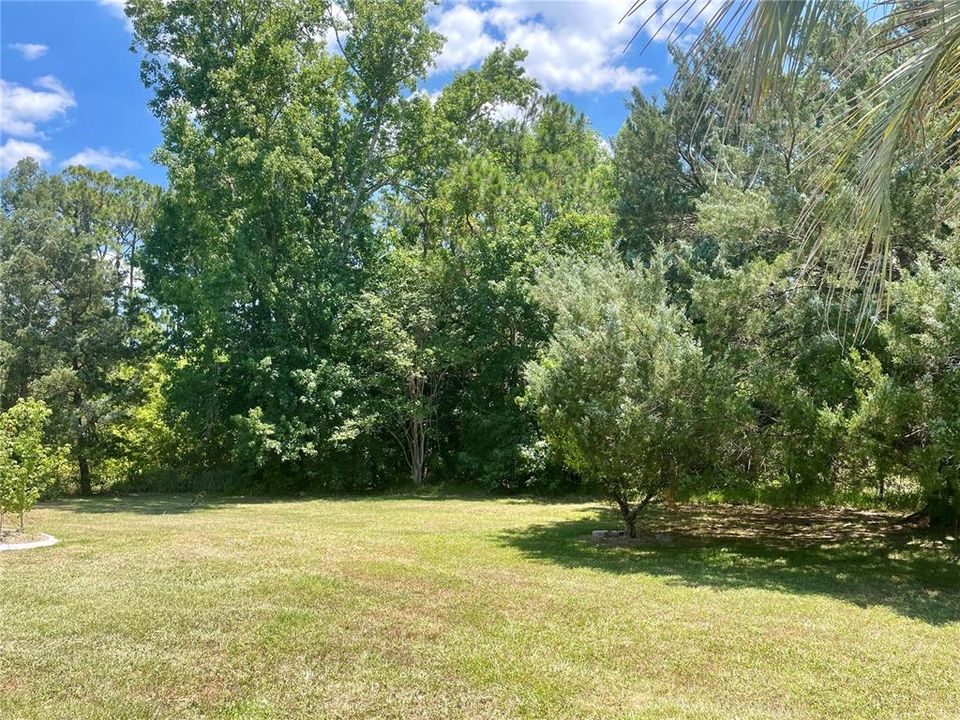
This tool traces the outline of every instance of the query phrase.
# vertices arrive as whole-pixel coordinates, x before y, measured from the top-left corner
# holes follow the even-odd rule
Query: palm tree
[[[855,171],[856,197],[843,224],[849,228],[842,257],[846,269],[855,277],[869,302],[862,307],[860,321],[876,315],[876,300],[884,297],[884,286],[890,274],[891,179],[904,149],[912,143],[922,143],[926,162],[953,166],[960,129],[960,0],[864,0],[860,6],[867,28],[850,50],[846,77],[851,78],[868,62],[885,68],[876,80],[858,92],[857,99],[819,134],[825,140],[808,149],[807,158],[818,166],[801,221],[800,236],[807,241],[813,258],[821,250],[816,228],[829,204],[824,201],[839,173]],[[693,27],[703,24],[688,54],[708,57],[721,43],[735,48],[724,100],[735,112],[726,112],[726,118],[749,119],[792,80],[811,52],[817,28],[858,6],[838,0],[635,0],[624,17],[643,11],[649,16],[636,34],[649,27],[652,37],[665,34],[680,39]]]

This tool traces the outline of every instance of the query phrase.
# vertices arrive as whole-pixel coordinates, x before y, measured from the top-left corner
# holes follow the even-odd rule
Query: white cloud
[[[112,172],[116,170],[134,170],[140,167],[139,163],[123,154],[115,153],[106,148],[93,149],[88,147],[72,156],[61,163],[61,167],[76,165],[82,165],[92,168],[107,170]]]
[[[415,96],[419,96],[423,97],[429,101],[431,105],[435,105],[443,90],[430,91],[424,88],[420,88],[412,94]]]
[[[45,54],[50,49],[46,45],[34,43],[14,43],[9,46],[20,52],[25,60],[34,60]]]
[[[324,45],[328,53],[339,55],[341,51],[341,46],[345,44],[349,34],[349,23],[348,18],[344,10],[337,2],[332,2],[328,9],[329,15],[335,27],[331,27],[327,29],[325,35],[322,39],[318,38]]]
[[[40,90],[35,90],[0,79],[0,132],[10,135],[22,137],[35,137],[43,135],[37,130],[36,124],[49,121],[58,115],[64,114],[66,110],[77,105],[73,95],[55,77],[47,75],[37,79],[33,84]]]
[[[36,143],[18,140],[10,138],[2,145],[0,145],[0,173],[6,173],[20,160],[27,157],[32,157],[39,163],[44,163],[50,160],[51,156],[45,149]]]
[[[527,109],[513,103],[500,103],[489,108],[490,116],[494,121],[501,122],[512,120],[524,120],[528,111]]]
[[[635,13],[625,20],[625,26],[630,27],[629,39],[637,30],[641,30],[641,36],[637,38],[636,44],[646,45],[647,37],[660,42],[674,42],[681,45],[692,37],[724,7],[724,0],[700,0],[691,4],[686,0],[661,0],[660,3],[647,2],[638,7]]]
[[[612,158],[614,154],[613,148],[608,140],[599,135],[596,135],[596,139],[599,146],[604,153],[608,156]]]
[[[132,21],[126,16],[125,9],[128,0],[97,0],[98,4],[106,8],[112,14],[116,17],[123,20],[127,31],[132,32],[133,28]]]
[[[445,70],[470,67],[502,41],[509,47],[518,46],[530,52],[525,64],[529,74],[539,80],[548,91],[603,92],[621,91],[653,81],[656,77],[647,69],[626,58],[621,51],[646,18],[639,13],[621,22],[622,15],[630,5],[629,1],[593,0],[551,1],[543,0],[496,0],[490,5],[447,4],[433,16],[433,27],[448,39],[438,63],[438,69]],[[688,0],[669,0],[665,3],[650,3],[648,13],[658,10],[656,18],[651,19],[644,32],[651,34],[679,7],[676,18],[680,17]]]
[[[436,62],[437,69],[442,71],[470,66],[481,60],[497,46],[498,42],[485,32],[486,14],[467,5],[461,4],[450,7],[439,15],[434,29],[447,39],[443,49]]]

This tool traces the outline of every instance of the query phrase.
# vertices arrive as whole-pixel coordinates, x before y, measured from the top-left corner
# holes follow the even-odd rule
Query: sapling
[[[62,471],[66,457],[64,449],[47,447],[43,441],[43,431],[51,411],[41,402],[31,398],[19,400],[15,405],[0,414],[0,530],[2,530],[2,517],[7,513],[17,513],[19,517],[19,531],[24,531],[24,514],[33,507],[47,488],[55,481]]]

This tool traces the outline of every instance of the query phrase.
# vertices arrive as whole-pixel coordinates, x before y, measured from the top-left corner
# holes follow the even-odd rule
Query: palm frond
[[[842,293],[859,292],[863,298],[855,324],[858,335],[868,330],[884,307],[886,286],[891,274],[891,180],[908,144],[922,144],[928,162],[943,165],[955,162],[960,121],[960,0],[870,0],[860,7],[870,27],[851,43],[836,75],[838,84],[823,102],[830,104],[837,94],[847,92],[846,83],[867,65],[885,59],[893,67],[852,101],[847,108],[822,128],[818,138],[806,150],[807,204],[800,216],[796,234],[805,245],[806,269],[826,260],[840,276],[836,284]],[[686,56],[702,63],[717,55],[721,45],[734,48],[727,58],[729,79],[710,101],[726,107],[722,114],[701,115],[701,121],[710,124],[720,118],[725,142],[734,125],[751,121],[763,107],[792,91],[802,70],[814,54],[818,27],[838,21],[851,6],[836,0],[722,0],[681,5],[668,17],[660,19],[661,29],[672,22],[671,36],[697,22],[714,7]],[[840,179],[852,173],[856,179],[856,196],[841,216],[829,219],[846,230],[846,238],[826,253],[822,234],[831,193]],[[652,6],[650,0],[635,0],[627,15],[645,12],[658,18],[664,5]]]

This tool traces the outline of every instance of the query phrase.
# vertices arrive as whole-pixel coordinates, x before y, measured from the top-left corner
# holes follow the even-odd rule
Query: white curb
[[[30,542],[16,544],[0,543],[0,552],[5,551],[12,551],[23,550],[42,547],[51,546],[58,543],[58,539],[50,535],[41,532],[42,539]]]

